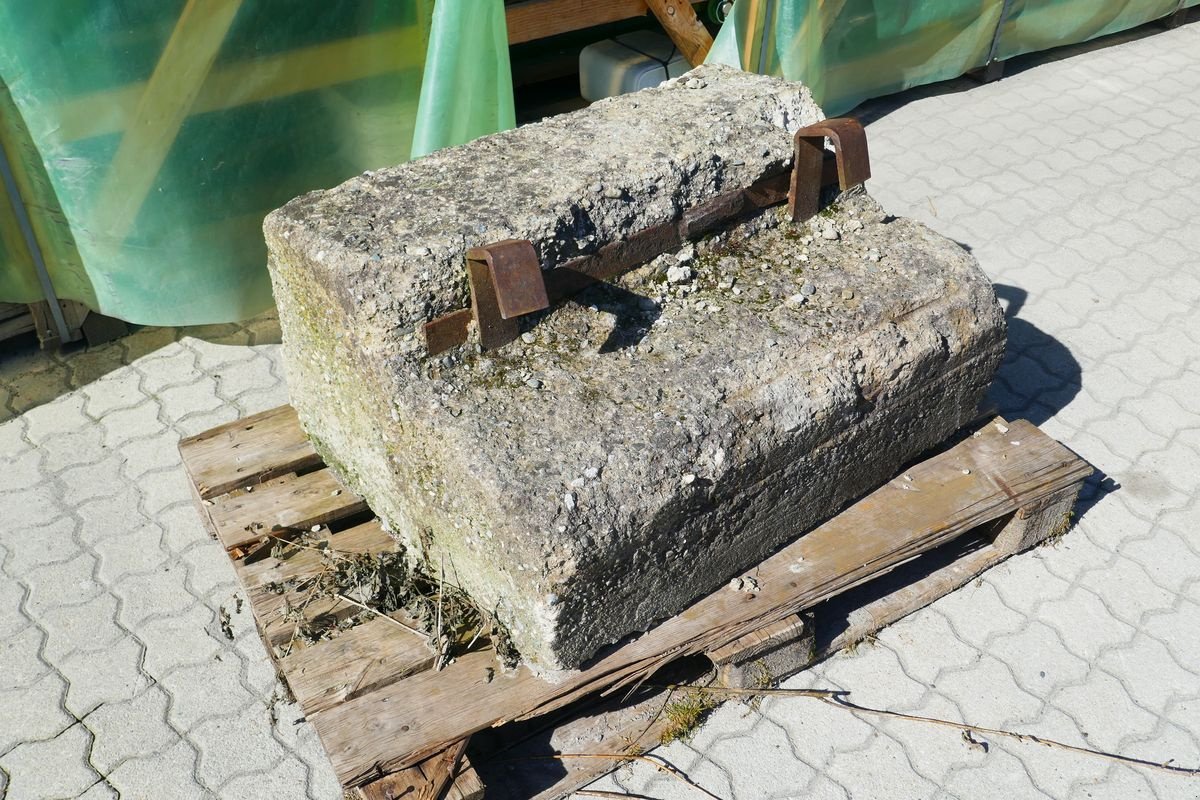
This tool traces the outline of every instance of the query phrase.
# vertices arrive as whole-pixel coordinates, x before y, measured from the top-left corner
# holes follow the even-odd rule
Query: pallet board
[[[722,588],[637,639],[600,655],[586,668],[552,684],[523,668],[503,674],[488,646],[460,656],[440,671],[432,671],[433,653],[403,614],[375,617],[332,638],[306,646],[292,640],[292,624],[282,618],[284,595],[265,587],[318,568],[321,554],[299,552],[279,560],[259,549],[270,531],[322,525],[332,550],[381,553],[396,546],[376,520],[363,521],[365,502],[340,484],[307,443],[293,411],[285,406],[181,441],[180,448],[199,505],[211,529],[230,554],[269,652],[321,739],[342,784],[369,792],[415,780],[430,791],[454,769],[467,776],[454,781],[461,788],[476,779],[469,766],[439,767],[472,733],[505,723],[539,717],[590,697],[605,698],[685,656],[707,654],[717,664],[753,655],[800,632],[797,611],[817,606],[986,524],[1027,509],[1045,508],[1074,491],[1091,470],[1085,462],[1026,421],[990,424],[920,464],[797,539],[752,571],[760,586],[755,594]],[[1024,534],[1017,530],[1003,546],[990,546],[962,569],[946,573],[876,610],[875,623],[927,603],[1021,546]],[[326,612],[335,617],[360,610],[332,599]]]

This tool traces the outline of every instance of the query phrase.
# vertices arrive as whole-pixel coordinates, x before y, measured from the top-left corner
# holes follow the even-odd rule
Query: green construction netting
[[[502,0],[438,0],[337,0],[298,5],[288,0],[42,0],[0,4],[0,140],[59,297],[83,302],[104,313],[143,324],[190,324],[244,319],[271,305],[261,227],[264,214],[300,193],[334,185],[355,174],[514,125]],[[30,302],[41,297],[29,252],[5,195],[0,213],[0,301]]]
[[[1180,0],[1008,0],[979,0],[939,0],[919,3],[890,0],[737,0],[709,55],[709,60],[804,81],[829,115],[843,113],[866,99],[939,80],[953,78],[987,63],[994,42],[998,59],[1078,42],[1128,29],[1165,16],[1180,8]]]

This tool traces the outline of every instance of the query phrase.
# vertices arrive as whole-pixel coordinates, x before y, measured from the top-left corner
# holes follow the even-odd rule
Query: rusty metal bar
[[[472,319],[479,327],[481,348],[494,349],[514,340],[519,334],[518,317],[550,307],[593,283],[611,279],[699,237],[760,210],[787,202],[794,221],[802,221],[816,213],[821,188],[836,182],[845,190],[864,182],[871,176],[863,126],[853,119],[831,119],[796,132],[795,159],[790,169],[766,176],[745,188],[728,192],[684,212],[680,219],[637,231],[626,239],[601,246],[597,252],[572,259],[543,273],[532,243],[525,240],[507,240],[467,251],[466,259],[472,306],[426,322],[423,330],[430,356],[467,342]],[[835,152],[830,155],[823,147],[826,136],[834,142]]]

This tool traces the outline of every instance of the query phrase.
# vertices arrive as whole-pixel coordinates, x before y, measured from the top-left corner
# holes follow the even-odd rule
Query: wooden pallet
[[[274,527],[305,530],[318,525],[334,551],[380,553],[397,548],[361,499],[341,484],[307,442],[291,407],[284,406],[184,439],[179,448],[205,523],[230,556],[269,654],[320,737],[342,784],[368,798],[400,796],[470,798],[482,796],[480,754],[469,760],[462,751],[471,734],[502,725],[513,734],[491,738],[483,759],[507,765],[497,773],[510,785],[503,796],[557,797],[612,767],[612,762],[555,763],[556,780],[520,789],[518,777],[534,768],[514,769],[522,741],[544,750],[567,737],[577,750],[591,746],[572,733],[584,706],[588,726],[605,725],[614,733],[598,751],[652,744],[662,724],[651,711],[658,699],[642,694],[623,701],[621,690],[657,672],[705,655],[728,684],[745,685],[751,665],[773,664],[772,677],[779,678],[870,633],[961,585],[989,566],[1061,529],[1090,466],[1028,422],[996,420],[904,473],[787,546],[750,572],[758,582],[757,592],[720,589],[639,638],[599,654],[588,667],[554,684],[524,668],[508,673],[495,670],[495,657],[486,642],[437,672],[431,669],[435,657],[423,638],[404,628],[418,624],[398,613],[390,620],[377,616],[331,638],[303,647],[283,613],[288,596],[268,588],[319,569],[321,554],[301,551],[276,559],[263,544]],[[336,619],[356,614],[359,608],[329,600],[318,611]]]
[[[86,306],[74,301],[59,301],[68,330],[68,340],[62,342],[52,318],[49,303],[44,300],[30,304],[0,303],[0,341],[30,332],[35,332],[42,349],[52,349],[82,338],[84,322],[89,315],[89,311]]]

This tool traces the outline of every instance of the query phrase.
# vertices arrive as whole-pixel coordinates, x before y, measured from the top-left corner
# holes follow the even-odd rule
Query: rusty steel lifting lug
[[[638,231],[625,239],[603,245],[594,253],[577,257],[543,273],[534,245],[528,240],[506,240],[468,250],[465,257],[472,305],[426,322],[423,328],[428,354],[435,355],[467,342],[471,321],[477,324],[481,349],[496,349],[516,339],[520,331],[518,317],[545,309],[593,283],[613,278],[703,235],[760,210],[787,202],[789,215],[794,223],[802,222],[818,213],[821,189],[836,182],[843,191],[863,183],[871,176],[865,134],[861,124],[851,118],[834,118],[798,130],[794,138],[794,158],[789,170],[767,175],[745,188],[727,192],[685,211],[680,218]],[[826,137],[834,143],[832,159],[824,146]]]
[[[480,346],[484,349],[494,349],[510,342],[519,335],[518,317],[548,308],[550,304],[536,251],[528,240],[509,239],[468,250],[465,257],[472,307],[453,312],[428,322],[423,326],[427,349],[431,356],[467,342],[470,321],[474,320],[479,328]]]
[[[833,118],[799,129],[794,136],[794,158],[788,200],[790,217],[794,223],[803,222],[818,213],[826,161],[825,138],[833,143],[838,185],[842,192],[864,183],[870,178],[870,165],[865,131],[860,123],[852,118]]]
[[[471,296],[471,312],[478,325],[481,348],[495,349],[516,339],[520,332],[517,317],[550,307],[539,260],[531,242],[524,240],[504,240],[484,247],[468,249],[466,260]]]

